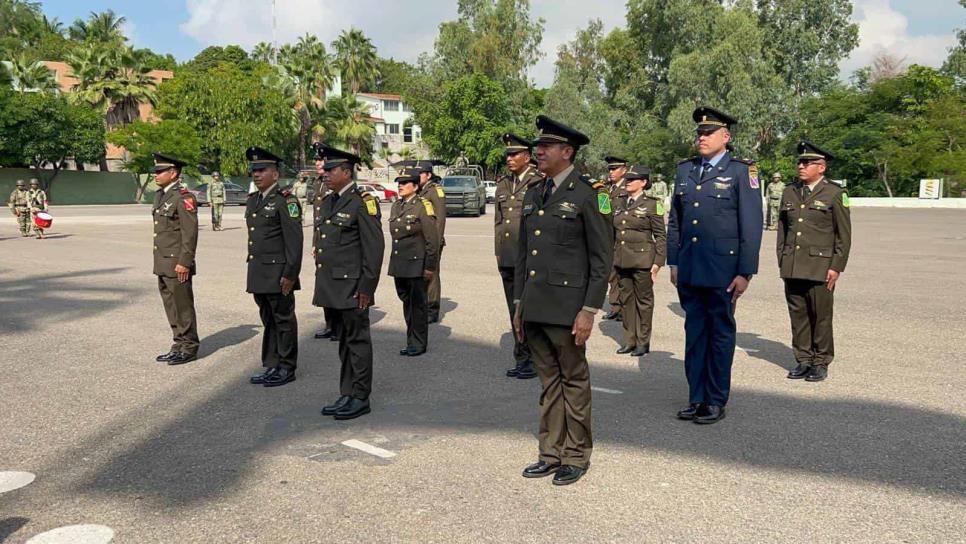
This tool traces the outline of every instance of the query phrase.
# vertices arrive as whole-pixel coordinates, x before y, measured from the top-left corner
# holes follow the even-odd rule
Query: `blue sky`
[[[140,1],[88,0],[47,0],[42,3],[46,14],[57,17],[66,24],[93,11],[111,9],[127,18],[126,32],[136,47],[145,47],[186,60],[208,45],[240,44],[247,49],[254,43],[271,40],[271,0],[162,0]],[[456,0],[277,0],[279,42],[285,42],[307,32],[315,34],[327,44],[345,27],[356,26],[372,37],[381,55],[412,61],[422,52],[431,50],[439,23],[456,16]],[[954,0],[854,0],[855,10],[853,19],[860,24],[861,45],[841,66],[845,74],[868,63],[877,53],[884,50],[913,62],[936,66],[946,57],[946,49],[955,42],[954,32],[957,27],[966,27],[966,11]],[[530,73],[538,85],[550,85],[553,75],[553,61],[557,47],[569,40],[592,17],[601,18],[608,28],[623,24],[625,0],[598,0],[592,3],[582,0],[531,0],[533,12],[547,21],[542,48],[545,54]],[[589,13],[587,5],[595,5]]]

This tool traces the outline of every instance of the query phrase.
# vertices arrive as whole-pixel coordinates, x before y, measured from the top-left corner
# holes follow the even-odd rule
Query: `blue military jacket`
[[[678,165],[673,193],[667,236],[667,264],[678,268],[678,280],[680,284],[704,287],[727,287],[738,274],[747,276],[757,273],[763,221],[761,191],[756,167],[750,162],[734,158],[727,152],[714,167],[702,175],[702,159],[698,157],[687,160]]]

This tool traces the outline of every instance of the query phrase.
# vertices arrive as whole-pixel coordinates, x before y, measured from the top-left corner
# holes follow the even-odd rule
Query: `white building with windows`
[[[420,156],[424,155],[420,127],[412,122],[413,114],[412,109],[403,102],[402,96],[394,94],[372,93],[360,93],[356,95],[358,100],[370,106],[370,116],[375,125],[374,150],[376,154],[386,157],[399,153],[405,148],[415,149]]]

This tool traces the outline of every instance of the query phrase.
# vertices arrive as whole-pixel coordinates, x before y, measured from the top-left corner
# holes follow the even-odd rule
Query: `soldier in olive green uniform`
[[[15,189],[12,192],[8,200],[8,206],[12,211],[16,217],[21,236],[29,236],[30,230],[30,216],[29,193],[23,180],[17,180]]]
[[[419,161],[417,168],[420,176],[418,197],[431,201],[435,214],[434,224],[437,230],[437,238],[439,242],[436,270],[427,281],[428,313],[429,323],[438,323],[440,316],[441,282],[440,284],[441,259],[443,248],[446,244],[445,239],[446,207],[445,194],[437,176],[433,174],[431,161]]]
[[[373,352],[370,331],[369,308],[373,303],[380,275],[385,246],[379,205],[375,198],[361,190],[354,182],[355,167],[361,160],[357,156],[334,149],[327,149],[325,156],[326,183],[333,192],[321,202],[320,214],[314,217],[315,230],[319,232],[319,247],[315,254],[316,272],[314,304],[329,309],[338,325],[339,354],[341,362],[340,383],[340,398],[322,409],[322,414],[334,416],[338,421],[352,419],[370,412],[369,398],[372,387]]]
[[[31,218],[35,216],[39,212],[44,212],[48,211],[48,203],[46,193],[40,187],[39,180],[35,179],[31,179],[31,186],[28,195],[28,200]],[[34,222],[32,225],[36,238],[41,239],[45,239],[44,229],[39,226]]]
[[[768,206],[768,230],[777,230],[778,226],[780,205],[785,188],[785,184],[783,183],[781,173],[775,172],[772,177],[772,181],[767,190]]]
[[[840,274],[845,270],[851,247],[851,227],[848,195],[844,189],[825,178],[826,164],[834,158],[831,154],[808,142],[800,142],[798,149],[800,155],[798,165],[799,181],[786,187],[782,197],[777,231],[777,255],[792,326],[792,343],[797,367],[788,374],[788,378],[815,381],[824,381],[834,356],[833,327],[833,304],[834,290]]]
[[[264,149],[255,147],[247,149],[246,154],[257,190],[247,198],[245,216],[248,228],[247,277],[247,292],[252,294],[259,309],[259,315],[264,327],[261,355],[263,371],[249,378],[251,383],[271,387],[280,386],[295,381],[298,355],[298,332],[294,291],[300,289],[299,276],[302,260],[303,232],[301,226],[302,212],[297,199],[287,190],[281,190],[278,185],[281,159]]]
[[[193,291],[193,277],[196,272],[196,252],[198,237],[197,203],[193,195],[178,182],[185,163],[175,158],[155,152],[155,180],[160,189],[156,192],[152,210],[154,218],[154,263],[153,272],[158,278],[158,285],[168,321],[173,334],[173,343],[169,352],[158,356],[155,360],[172,365],[177,365],[196,360],[200,342],[197,330]]]
[[[497,182],[494,201],[495,223],[495,253],[499,272],[501,276],[512,328],[515,270],[519,245],[519,233],[522,214],[523,198],[528,188],[543,181],[543,177],[536,168],[531,165],[531,143],[510,132],[502,136],[505,147],[506,161],[510,173],[500,178]],[[526,343],[515,340],[513,354],[516,365],[505,372],[508,377],[522,379],[531,379],[537,376]]]
[[[326,151],[332,149],[320,142],[312,144],[315,151],[315,165],[317,176],[314,182],[314,194],[312,202],[313,218],[319,217],[322,202],[331,192],[325,182],[326,173],[324,169]],[[333,329],[333,313],[330,309],[323,307],[324,322],[321,329],[314,333],[314,339],[328,339],[333,342],[337,342],[339,337],[337,331]],[[319,247],[320,235],[318,229],[313,229],[312,244],[312,256],[316,256]]]
[[[604,159],[608,166],[609,184],[609,193],[612,202],[616,202],[626,197],[627,194],[625,180],[625,175],[629,166],[628,161],[620,157],[612,156],[605,156]],[[604,320],[615,320],[620,321],[623,319],[617,272],[612,270],[608,279],[608,301],[610,305],[610,312],[604,316]]]
[[[655,179],[646,193],[647,196],[652,197],[660,201],[664,207],[667,211],[669,203],[668,200],[669,195],[667,183],[663,180],[663,176],[660,174],[656,174]]]
[[[644,195],[645,186],[649,184],[650,169],[643,165],[633,165],[624,177],[628,195],[616,202],[613,217],[613,223],[615,231],[614,268],[619,278],[620,302],[624,316],[625,342],[616,353],[640,357],[649,353],[654,303],[653,286],[660,268],[664,266],[666,257],[666,247],[665,210],[661,199]]]
[[[307,197],[308,189],[308,179],[303,175],[299,175],[292,188],[292,192],[298,200],[302,210],[306,211],[309,209]],[[304,214],[303,215],[303,225],[304,223]]]
[[[436,225],[436,210],[432,201],[417,196],[419,173],[415,170],[406,170],[395,180],[399,188],[400,199],[392,205],[389,220],[389,225],[392,242],[388,272],[394,279],[397,294],[402,302],[407,329],[407,346],[399,351],[401,356],[419,356],[426,352],[428,340],[428,312],[427,287],[433,275],[438,272],[438,253],[440,249],[439,230]]]
[[[225,187],[220,175],[217,171],[212,174],[212,181],[208,184],[206,192],[208,201],[211,208],[212,231],[223,231],[222,222],[223,210],[225,202]]]
[[[541,383],[539,438],[539,461],[523,469],[523,477],[537,478],[554,474],[554,485],[565,485],[578,481],[589,467],[592,445],[591,418],[591,387],[585,345],[593,329],[594,317],[604,303],[608,275],[612,268],[612,234],[610,197],[603,184],[591,184],[574,169],[574,159],[578,148],[590,142],[584,134],[540,115],[536,123],[540,133],[534,144],[540,169],[547,177],[545,182],[532,187],[525,193],[516,273],[514,298],[517,306],[513,325],[519,340],[528,342]]]

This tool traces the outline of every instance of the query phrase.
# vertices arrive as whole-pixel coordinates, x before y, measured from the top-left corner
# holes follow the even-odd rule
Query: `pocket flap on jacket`
[[[826,247],[809,247],[809,255],[812,256],[826,257],[830,258],[833,256],[833,252],[832,248]]]
[[[737,255],[739,250],[739,244],[738,239],[732,239],[730,238],[726,239],[716,239],[714,243],[715,253],[718,255],[728,255],[730,256]]]
[[[547,283],[551,285],[577,288],[584,286],[586,280],[584,275],[578,273],[558,271],[550,271],[548,275]]]
[[[336,279],[355,279],[360,276],[360,272],[358,268],[338,267],[333,267],[331,270],[331,276]]]

